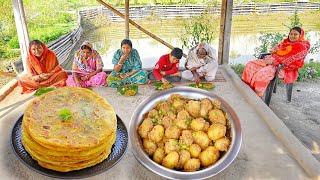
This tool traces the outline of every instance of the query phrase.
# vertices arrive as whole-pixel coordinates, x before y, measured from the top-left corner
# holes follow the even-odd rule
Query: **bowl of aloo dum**
[[[129,135],[133,153],[136,159],[145,167],[151,171],[161,176],[171,179],[204,179],[215,175],[222,171],[230,165],[239,152],[242,140],[240,120],[228,103],[218,96],[205,90],[188,87],[177,87],[158,92],[146,98],[136,109],[131,118],[129,130]]]

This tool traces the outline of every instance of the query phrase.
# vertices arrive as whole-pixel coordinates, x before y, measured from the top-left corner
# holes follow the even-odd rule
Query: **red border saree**
[[[50,50],[42,43],[43,53],[41,59],[39,60],[35,57],[31,51],[31,47],[29,47],[29,52],[26,63],[27,70],[27,74],[23,76],[20,77],[18,81],[20,87],[21,85],[22,89],[22,94],[31,92],[37,89],[42,87],[57,86],[65,86],[67,77],[67,74],[61,67],[54,52]],[[51,72],[54,74],[51,77],[45,80],[38,82],[31,80],[31,77],[40,75],[40,74],[44,73],[48,73]]]
[[[242,77],[242,80],[246,83],[261,97],[264,93],[269,83],[274,77],[275,72],[278,64],[283,64],[283,67],[280,71],[280,77],[284,79],[284,83],[291,83],[297,80],[298,76],[298,71],[304,64],[304,60],[310,48],[310,43],[304,39],[304,31],[301,27],[301,33],[297,42],[290,42],[288,38],[284,39],[281,43],[273,48],[275,52],[265,59],[260,59],[251,61],[246,64]],[[272,59],[273,65],[266,63]]]

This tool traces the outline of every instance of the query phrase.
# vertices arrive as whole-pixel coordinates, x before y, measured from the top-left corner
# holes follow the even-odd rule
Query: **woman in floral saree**
[[[108,76],[107,81],[108,85],[111,87],[115,88],[128,84],[145,84],[147,80],[147,72],[142,70],[142,65],[139,54],[137,50],[132,48],[132,43],[129,39],[124,39],[121,43],[121,49],[119,49],[115,52],[112,60],[112,64],[114,64],[114,68],[110,75]]]
[[[304,39],[304,30],[299,27],[293,27],[290,31],[288,38],[284,39],[279,45],[277,45],[270,51],[271,55],[264,59],[260,59],[251,61],[246,64],[242,77],[242,80],[246,83],[255,91],[258,96],[262,97],[270,81],[274,78],[276,67],[280,64],[284,65],[279,72],[279,77],[284,79],[284,83],[291,83],[297,80],[298,76],[298,71],[304,64],[304,59],[306,56],[310,47],[310,43]]]
[[[57,86],[57,87],[61,86],[65,86],[67,77],[67,74],[61,67],[54,52],[48,49],[40,40],[34,40],[30,42],[28,51],[29,51],[26,63],[27,74],[19,78],[18,83],[22,88],[22,93],[29,93],[37,89],[42,87]]]
[[[103,70],[103,63],[101,58],[99,54],[96,50],[93,49],[93,45],[88,41],[85,41],[81,46],[80,50],[75,54],[73,63],[72,68],[72,75],[68,77],[67,82],[66,82],[68,86],[87,87],[96,86],[102,86],[106,85],[106,79],[107,75]]]

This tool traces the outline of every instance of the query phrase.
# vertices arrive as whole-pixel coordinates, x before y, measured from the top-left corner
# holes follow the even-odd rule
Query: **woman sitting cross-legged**
[[[182,78],[187,79],[196,83],[200,83],[200,78],[203,77],[208,81],[213,81],[215,78],[216,73],[218,68],[218,66],[215,49],[205,42],[201,42],[198,46],[193,47],[189,52],[185,65],[187,70],[183,71],[182,74]]]
[[[28,50],[28,56],[26,62],[27,74],[19,78],[18,83],[22,88],[22,93],[29,93],[39,88],[53,86],[59,87],[61,86],[65,86],[67,77],[67,74],[61,67],[54,52],[48,49],[45,44],[38,40],[34,40],[30,42]]]
[[[147,72],[143,70],[142,69],[142,65],[138,51],[136,49],[132,48],[132,43],[129,39],[124,39],[121,43],[121,49],[119,49],[115,52],[112,60],[112,64],[114,64],[114,68],[110,75],[108,76],[107,80],[108,86],[115,88],[128,84],[145,84],[147,80]]]
[[[260,59],[251,61],[246,64],[242,77],[242,80],[246,83],[255,91],[258,96],[262,97],[270,81],[274,78],[276,69],[279,64],[283,65],[279,72],[279,77],[284,79],[284,83],[292,83],[297,80],[298,76],[298,71],[304,64],[304,59],[306,56],[310,47],[310,43],[304,39],[304,30],[299,27],[293,27],[290,32],[287,38],[282,41],[279,45],[277,45],[270,51],[271,55],[264,59]]]
[[[106,81],[107,75],[103,70],[103,63],[101,58],[99,54],[96,50],[93,49],[93,45],[90,42],[86,41],[81,45],[81,47],[74,56],[74,59],[72,67],[72,75],[70,75],[66,82],[68,87],[69,86],[85,87],[98,86],[102,86],[106,85]]]

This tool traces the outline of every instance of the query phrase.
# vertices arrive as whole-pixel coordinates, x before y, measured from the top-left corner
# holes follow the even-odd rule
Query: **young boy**
[[[177,82],[181,80],[181,76],[179,72],[178,71],[179,65],[179,61],[182,57],[183,53],[182,49],[178,48],[174,48],[171,52],[170,54],[166,54],[160,57],[159,61],[156,64],[153,70],[154,71],[149,74],[149,80],[154,80],[156,79],[163,82],[164,83],[173,82]]]

